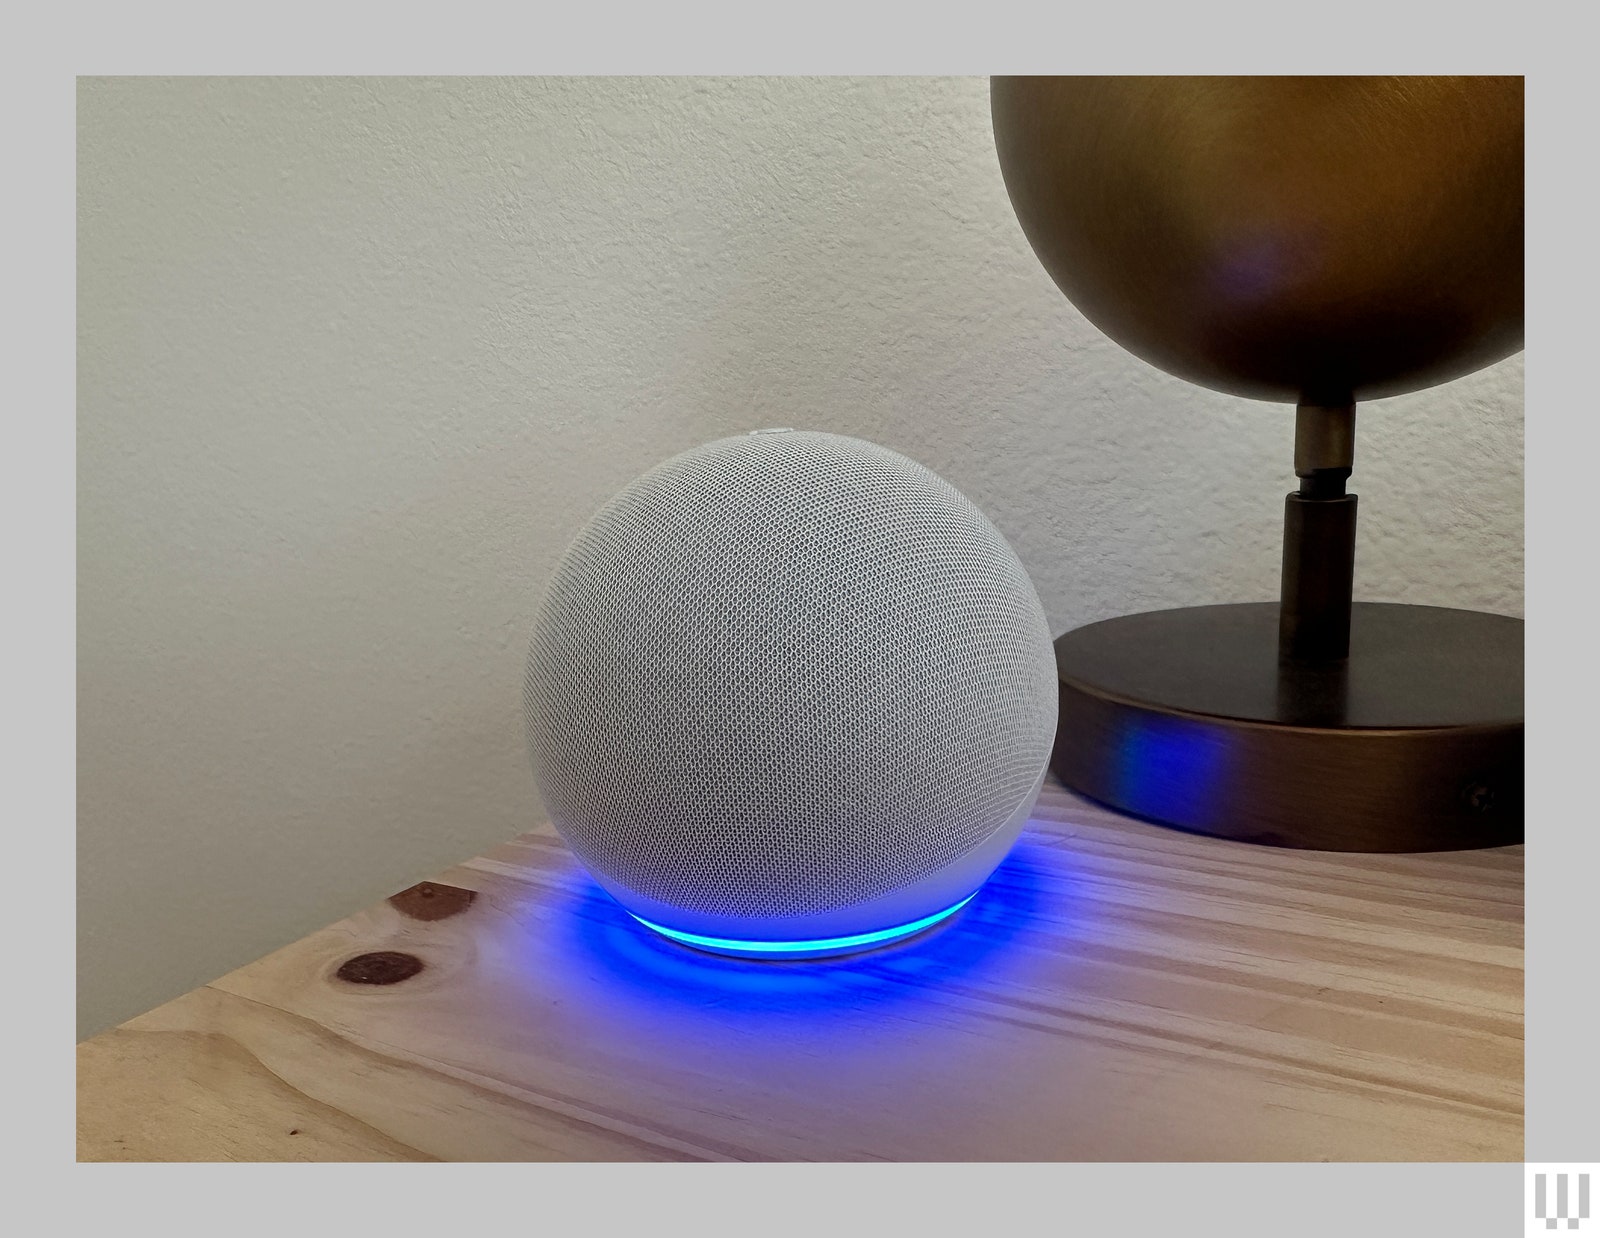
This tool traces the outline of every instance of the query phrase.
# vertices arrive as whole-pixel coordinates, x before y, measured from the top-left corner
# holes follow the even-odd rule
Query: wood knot
[[[409,918],[425,921],[439,920],[464,912],[477,897],[474,891],[439,883],[423,882],[391,896],[387,902]]]
[[[378,951],[359,955],[349,959],[340,966],[336,974],[339,979],[353,984],[384,985],[395,984],[410,978],[424,969],[424,963],[412,954],[393,951]]]

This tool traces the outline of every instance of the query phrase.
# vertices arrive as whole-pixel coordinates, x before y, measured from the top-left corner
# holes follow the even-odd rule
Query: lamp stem
[[[1294,459],[1300,489],[1286,496],[1280,608],[1279,659],[1305,663],[1332,663],[1348,658],[1353,581],[1357,496],[1344,491],[1353,467],[1355,402],[1302,402],[1297,406]]]

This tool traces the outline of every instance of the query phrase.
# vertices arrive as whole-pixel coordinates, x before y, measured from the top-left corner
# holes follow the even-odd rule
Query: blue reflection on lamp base
[[[1114,760],[1109,769],[1113,804],[1125,812],[1161,822],[1192,821],[1216,810],[1231,772],[1231,754],[1226,738],[1185,719],[1158,715],[1136,715],[1123,719],[1117,729]]]
[[[702,950],[741,957],[786,958],[793,959],[814,958],[860,951],[903,939],[926,929],[953,915],[975,897],[976,891],[949,907],[906,924],[854,935],[801,940],[747,940],[700,935],[666,927],[629,912],[641,924],[669,938]]]

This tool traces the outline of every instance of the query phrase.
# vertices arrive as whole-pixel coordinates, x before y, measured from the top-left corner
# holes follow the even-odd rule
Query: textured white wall
[[[1101,337],[1062,297],[1035,261],[1008,205],[992,146],[984,79],[85,80],[79,91],[79,1033],[95,1032],[530,826],[538,815],[517,717],[526,632],[539,585],[585,517],[620,485],[668,454],[709,438],[775,424],[858,434],[906,453],[946,476],[993,516],[1031,570],[1055,629],[1145,608],[1275,597],[1282,494],[1292,487],[1290,410],[1205,392],[1144,366]],[[1520,356],[1441,389],[1363,407],[1354,487],[1363,500],[1357,596],[1522,613],[1522,364]]]

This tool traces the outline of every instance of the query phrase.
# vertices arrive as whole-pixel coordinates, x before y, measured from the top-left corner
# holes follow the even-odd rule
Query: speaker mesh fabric
[[[1034,788],[1053,741],[1058,693],[1049,629],[1031,581],[1002,535],[963,494],[914,461],[869,443],[819,432],[763,432],[709,443],[665,462],[628,486],[589,522],[560,561],[539,605],[523,691],[532,765],[548,813],[575,853],[601,877],[665,903],[701,912],[750,917],[802,915],[846,906],[907,886],[969,852],[1008,819]]]

